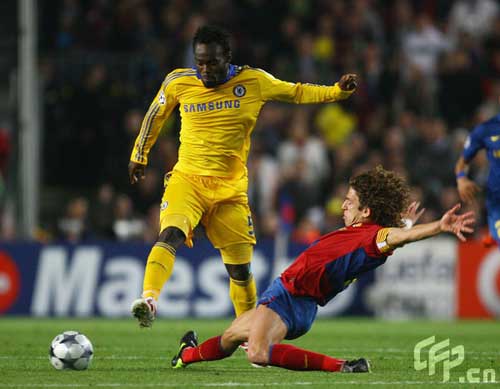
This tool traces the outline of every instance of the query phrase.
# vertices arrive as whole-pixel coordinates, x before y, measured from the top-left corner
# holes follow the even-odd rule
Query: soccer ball
[[[87,369],[93,357],[93,347],[87,336],[75,331],[66,331],[56,336],[51,343],[49,354],[49,360],[54,368],[60,370],[66,369],[83,370]]]

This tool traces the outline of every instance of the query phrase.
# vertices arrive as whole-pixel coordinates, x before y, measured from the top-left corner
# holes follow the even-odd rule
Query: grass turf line
[[[179,339],[187,329],[195,329],[202,340],[218,334],[229,324],[230,320],[157,320],[152,330],[140,330],[133,319],[63,319],[7,318],[0,319],[0,387],[138,387],[194,388],[207,387],[289,387],[326,388],[335,385],[342,387],[361,387],[369,385],[379,387],[456,387],[460,376],[465,376],[468,368],[495,368],[497,385],[500,380],[500,352],[498,345],[500,326],[493,321],[431,322],[422,321],[388,322],[365,319],[319,319],[308,334],[292,343],[298,346],[341,358],[365,357],[372,361],[373,372],[369,374],[336,374],[321,372],[294,372],[278,368],[256,369],[249,365],[243,352],[239,350],[230,358],[216,362],[195,364],[179,371],[170,368],[170,359],[177,349]],[[439,366],[435,376],[429,376],[427,371],[415,371],[413,367],[413,350],[416,342],[433,335],[440,341],[450,337],[450,347],[463,344],[465,348],[465,362],[452,370],[450,383],[442,384],[442,370]],[[47,357],[50,343],[54,336],[66,330],[77,330],[87,335],[94,345],[95,356],[89,371],[58,371],[52,368]]]

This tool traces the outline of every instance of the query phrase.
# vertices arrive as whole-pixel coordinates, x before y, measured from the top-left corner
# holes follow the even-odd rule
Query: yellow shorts
[[[246,243],[254,245],[256,242],[247,195],[248,181],[246,177],[242,179],[234,180],[208,176],[202,176],[186,174],[178,171],[174,171],[166,175],[165,182],[165,190],[162,200],[160,214],[160,232],[170,226],[174,226],[182,230],[186,236],[186,245],[192,248],[192,231],[200,221],[204,225],[207,236],[215,248],[222,249],[232,245]]]

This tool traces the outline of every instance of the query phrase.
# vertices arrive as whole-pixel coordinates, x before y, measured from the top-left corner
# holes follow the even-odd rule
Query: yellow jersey
[[[268,101],[279,101],[300,104],[332,102],[344,99],[351,95],[353,91],[343,91],[337,84],[330,86],[284,82],[260,69],[230,65],[227,81],[213,88],[206,88],[198,76],[196,69],[189,68],[177,69],[168,74],[144,118],[131,155],[131,161],[142,164],[147,164],[149,151],[155,142],[164,122],[169,116],[174,108],[179,105],[181,121],[179,157],[174,169],[189,174],[235,178],[241,178],[247,175],[246,163],[250,148],[250,138],[262,106]]]

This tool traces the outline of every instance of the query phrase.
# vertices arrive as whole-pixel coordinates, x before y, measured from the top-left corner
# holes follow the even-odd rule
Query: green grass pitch
[[[88,387],[111,388],[171,388],[280,387],[328,388],[335,387],[392,387],[458,387],[460,377],[466,377],[468,368],[495,369],[497,382],[486,386],[498,386],[500,381],[500,324],[492,321],[434,322],[418,321],[386,322],[367,319],[318,319],[310,332],[292,343],[301,347],[343,358],[367,357],[372,363],[372,372],[368,374],[343,374],[319,372],[295,372],[274,367],[257,369],[250,366],[243,351],[239,350],[231,357],[221,361],[195,364],[181,370],[170,369],[170,359],[177,349],[179,339],[187,329],[196,329],[201,340],[219,334],[229,324],[229,320],[157,320],[152,330],[140,330],[133,319],[59,319],[7,318],[0,318],[0,388],[69,388]],[[95,356],[89,371],[56,371],[49,363],[47,355],[50,342],[54,336],[65,330],[77,330],[87,335],[94,345]],[[449,338],[451,347],[462,344],[465,349],[465,362],[451,371],[449,383],[443,384],[442,365],[438,366],[435,376],[429,376],[427,370],[415,371],[413,350],[416,342],[433,335],[439,341]]]

